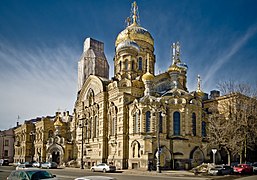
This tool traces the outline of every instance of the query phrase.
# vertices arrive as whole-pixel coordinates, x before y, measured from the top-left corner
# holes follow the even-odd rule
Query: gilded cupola
[[[150,33],[144,28],[140,26],[139,22],[138,7],[135,1],[132,5],[133,13],[133,14],[132,18],[127,18],[127,26],[124,30],[119,33],[116,39],[115,45],[117,48],[119,44],[127,40],[127,34],[129,31],[130,35],[130,40],[137,42],[139,41],[148,43],[149,44],[152,46],[154,46],[154,40]]]
[[[118,34],[115,45],[114,70],[114,74],[117,80],[126,79],[134,80],[137,78],[141,78],[144,74],[147,75],[147,70],[147,66],[149,66],[149,73],[153,75],[154,73],[155,58],[154,51],[154,41],[150,33],[144,28],[140,26],[140,23],[138,7],[136,2],[133,2],[131,10],[131,16],[127,18],[126,23],[127,21],[127,27]],[[151,61],[147,62],[147,54],[148,54],[150,60]],[[148,74],[149,75],[144,77],[149,77],[152,76]]]
[[[60,114],[58,114],[55,119],[54,126],[63,126],[63,123],[60,116],[58,115]]]

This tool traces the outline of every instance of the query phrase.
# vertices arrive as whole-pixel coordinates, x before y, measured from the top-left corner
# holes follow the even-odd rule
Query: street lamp
[[[84,164],[83,160],[84,152],[84,129],[85,123],[84,122],[85,118],[80,119],[81,123],[80,121],[79,127],[80,127],[82,131],[81,134],[82,132],[81,139],[81,161],[80,168],[83,169],[84,169]]]
[[[160,141],[160,126],[163,124],[160,124],[160,118],[165,116],[166,114],[162,112],[160,112],[158,116],[159,116],[158,120],[157,133],[157,143],[158,147],[157,150],[158,148],[157,153],[157,173],[161,173],[160,164],[160,152],[161,154],[160,150],[161,152]]]
[[[213,163],[215,166],[215,155],[217,151],[217,149],[212,149],[213,155]]]

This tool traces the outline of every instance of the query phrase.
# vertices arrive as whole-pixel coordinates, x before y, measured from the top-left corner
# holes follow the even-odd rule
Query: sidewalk
[[[158,173],[155,171],[138,170],[137,170],[134,169],[130,170],[122,170],[123,172],[121,173],[125,174],[129,174],[142,175],[152,175],[169,176],[177,176],[175,177],[183,176],[181,177],[185,176],[198,177],[202,177],[200,176],[195,176],[194,173],[188,171],[180,170],[162,170],[161,173]]]

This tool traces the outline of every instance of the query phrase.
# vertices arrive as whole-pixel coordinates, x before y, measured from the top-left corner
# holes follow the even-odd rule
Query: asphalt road
[[[63,169],[50,169],[49,171],[56,175],[60,180],[73,180],[78,177],[94,175],[108,176],[117,178],[119,180],[154,180],[156,179],[161,180],[165,180],[169,179],[174,180],[200,180],[209,179],[230,180],[236,179],[241,180],[257,180],[257,176],[249,176],[243,177],[238,175],[226,176],[223,177],[219,176],[208,177],[200,176],[185,176],[181,174],[177,173],[172,175],[161,173],[163,174],[150,173],[144,172],[146,173],[139,174],[140,172],[135,173],[132,171],[128,172],[128,171],[125,172],[119,171],[115,173],[107,173],[95,172],[91,172],[88,170],[82,170],[78,168],[67,168]],[[6,178],[15,167],[11,166],[0,166],[0,180],[5,180]]]

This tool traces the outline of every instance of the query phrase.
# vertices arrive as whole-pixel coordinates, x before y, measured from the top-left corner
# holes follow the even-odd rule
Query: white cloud
[[[227,48],[223,49],[223,50],[220,54],[216,56],[217,58],[213,60],[214,63],[210,66],[207,72],[205,73],[206,75],[203,82],[204,86],[208,89],[212,86],[213,86],[213,81],[212,81],[215,75],[223,66],[226,63],[231,60],[234,55],[247,43],[252,36],[256,34],[257,30],[257,26],[252,26],[254,27],[249,28],[247,32],[242,36],[235,40],[235,43],[230,46]]]
[[[14,127],[18,114],[21,118],[21,124],[26,119],[34,118],[40,116],[53,115],[58,108],[72,111],[74,103],[76,99],[77,87],[77,63],[80,53],[76,49],[65,45],[61,45],[55,48],[50,48],[45,45],[41,44],[30,49],[11,45],[1,38],[0,45],[0,60],[2,65],[0,68],[0,77],[1,81],[0,88],[0,113],[1,117],[0,122],[0,129],[4,129]]]

